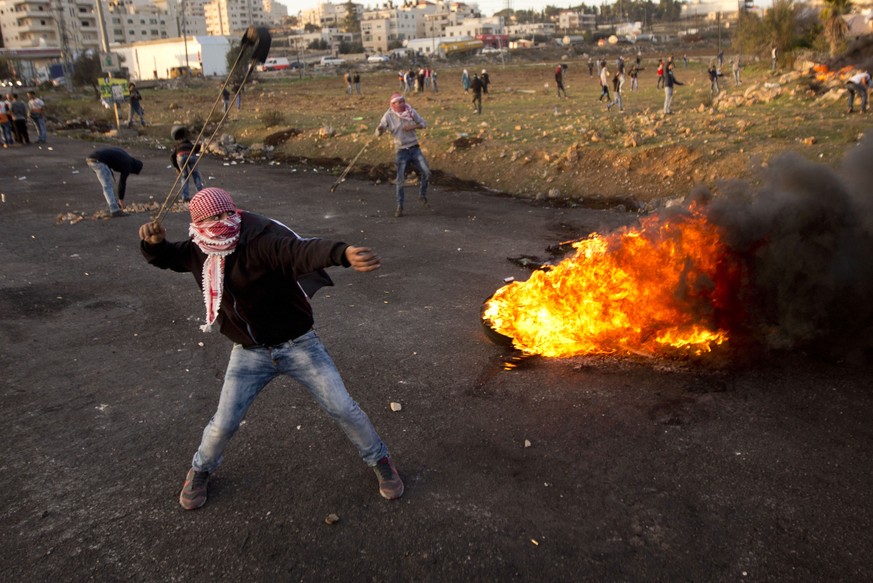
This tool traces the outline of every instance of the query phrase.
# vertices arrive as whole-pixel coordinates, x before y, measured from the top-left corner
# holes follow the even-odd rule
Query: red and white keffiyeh
[[[392,112],[405,121],[414,121],[413,112],[414,114],[414,109],[406,101],[404,96],[399,93],[394,93],[389,101],[389,105]]]
[[[219,188],[207,188],[198,192],[192,199],[189,206],[192,221],[189,230],[191,238],[207,256],[203,268],[202,287],[206,312],[206,324],[200,327],[203,332],[210,332],[220,309],[224,283],[225,258],[234,251],[239,240],[241,225],[241,217],[229,193]],[[225,213],[233,213],[223,219],[211,221],[207,219]]]

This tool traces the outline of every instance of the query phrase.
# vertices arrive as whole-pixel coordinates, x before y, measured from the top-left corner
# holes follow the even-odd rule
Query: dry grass
[[[809,158],[833,163],[866,127],[869,118],[861,115],[846,116],[844,101],[817,100],[803,79],[785,84],[775,99],[728,109],[713,108],[704,64],[692,63],[688,69],[679,66],[676,77],[686,85],[676,88],[672,117],[662,115],[663,91],[656,89],[655,64],[648,58],[640,75],[638,92],[624,87],[624,113],[605,111],[596,77],[589,77],[584,60],[571,61],[566,83],[569,99],[555,97],[552,73],[555,63],[488,65],[492,86],[481,116],[475,114],[460,84],[461,67],[439,68],[439,91],[409,96],[409,101],[430,124],[419,136],[433,169],[517,195],[543,197],[550,192],[596,205],[632,198],[643,203],[686,194],[694,184],[712,186],[721,179],[750,177],[755,167],[781,152],[796,151]],[[395,71],[362,72],[363,96],[346,96],[341,75],[314,77],[263,77],[243,94],[242,110],[233,109],[223,132],[232,134],[243,144],[262,142],[268,135],[294,128],[296,134],[279,146],[273,154],[318,159],[351,159],[370,137],[398,84]],[[146,117],[153,125],[145,130],[154,139],[169,141],[169,127],[177,121],[197,126],[205,117],[218,93],[218,82],[205,82],[188,86],[143,88]],[[726,76],[722,81],[723,97],[779,80],[765,69],[754,66],[743,69],[743,85],[737,89]],[[390,141],[386,136],[361,156],[360,168],[390,166],[393,159]],[[462,136],[476,138],[470,148],[452,144]],[[331,137],[325,137],[324,127],[333,128]],[[84,106],[78,99],[70,111]]]

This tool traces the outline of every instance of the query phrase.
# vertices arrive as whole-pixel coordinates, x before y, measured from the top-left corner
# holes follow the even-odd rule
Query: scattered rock
[[[340,517],[336,514],[334,513],[330,513],[324,520],[325,524],[332,525],[336,524],[340,521]]]

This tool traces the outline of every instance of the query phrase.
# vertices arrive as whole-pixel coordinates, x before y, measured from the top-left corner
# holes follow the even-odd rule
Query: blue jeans
[[[87,164],[95,173],[102,186],[104,196],[109,207],[110,214],[121,210],[114,188],[114,178],[111,170],[103,163],[93,159],[86,159]]]
[[[402,207],[404,200],[404,184],[407,166],[411,164],[412,166],[417,168],[420,174],[419,196],[426,199],[428,182],[431,176],[431,172],[424,156],[419,146],[415,146],[397,150],[396,155],[396,164],[397,168],[396,183],[396,191],[397,205]]]
[[[850,111],[854,109],[854,102],[856,93],[860,96],[861,106],[861,110],[862,112],[866,111],[867,105],[867,91],[865,87],[852,82],[847,82],[848,98],[848,108]]]
[[[45,143],[47,139],[47,133],[45,119],[41,114],[37,116],[33,116],[31,117],[37,129],[37,133],[38,137],[37,139],[38,143]]]
[[[193,154],[178,154],[176,158],[177,163],[181,171],[183,184],[181,191],[182,197],[184,201],[190,201],[189,188],[189,179],[194,182],[197,192],[203,189],[202,179],[199,171],[193,168],[197,161],[197,155]]]
[[[295,379],[307,389],[326,413],[338,423],[367,465],[373,466],[389,453],[366,414],[349,395],[335,366],[315,331],[312,330],[294,340],[272,347],[246,349],[236,343],[233,347],[217,409],[204,430],[201,443],[193,458],[192,467],[198,471],[212,472],[221,464],[226,446],[239,427],[255,398],[272,379],[283,374]]]
[[[129,112],[128,127],[132,127],[134,120],[135,115],[139,117],[142,126],[145,127],[146,123],[144,119],[144,111],[141,105],[131,103],[130,106]]]
[[[2,128],[2,139],[4,144],[11,145],[14,143],[13,133],[12,128],[12,124],[11,120],[9,121],[0,123],[0,128]]]

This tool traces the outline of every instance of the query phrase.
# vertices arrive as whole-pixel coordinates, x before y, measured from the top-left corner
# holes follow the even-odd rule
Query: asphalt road
[[[150,216],[56,224],[61,213],[105,209],[98,182],[83,160],[93,144],[52,137],[48,147],[0,151],[0,398],[5,428],[0,460],[0,581],[172,581],[195,578],[218,581],[864,581],[873,578],[870,493],[873,402],[869,364],[824,363],[805,353],[717,370],[676,362],[611,359],[524,360],[506,371],[507,352],[487,341],[479,324],[479,305],[508,277],[525,278],[528,273],[505,259],[513,255],[544,255],[545,246],[634,220],[618,212],[552,208],[494,195],[433,189],[430,212],[408,204],[408,216],[395,220],[392,186],[351,180],[330,194],[333,177],[307,166],[227,165],[211,158],[202,165],[207,184],[230,190],[241,207],[279,219],[304,235],[337,239],[377,249],[384,267],[369,275],[334,268],[335,285],[314,297],[317,328],[351,390],[395,455],[408,492],[399,502],[380,499],[374,478],[330,419],[292,381],[276,381],[260,396],[214,477],[206,507],[182,512],[176,498],[203,427],[216,405],[230,341],[198,331],[204,308],[192,276],[153,269],[140,257],[136,229]],[[166,151],[142,146],[129,149],[145,161],[144,173],[129,180],[128,204],[163,198],[174,178]],[[186,236],[186,216],[175,212],[166,221],[170,240]],[[341,519],[332,526],[323,521],[333,512]]]

